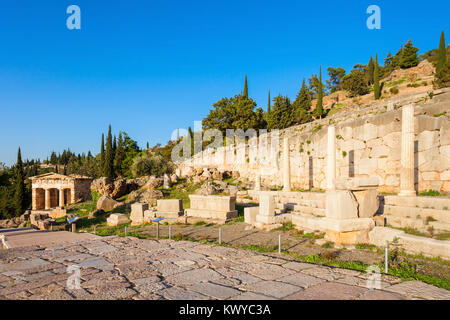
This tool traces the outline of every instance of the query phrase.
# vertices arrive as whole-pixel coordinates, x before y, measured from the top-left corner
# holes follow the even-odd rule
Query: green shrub
[[[166,173],[170,173],[174,170],[172,164],[165,159],[160,155],[154,155],[147,153],[143,153],[135,158],[134,159],[131,168],[132,173],[134,177],[138,177],[146,175],[150,175],[161,176]]]
[[[399,93],[399,89],[396,87],[392,87],[391,89],[390,87],[390,92],[395,95]]]

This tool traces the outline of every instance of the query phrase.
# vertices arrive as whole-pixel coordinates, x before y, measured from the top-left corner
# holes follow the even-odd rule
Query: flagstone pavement
[[[169,299],[198,300],[209,299],[254,300],[286,299],[290,300],[331,299],[353,300],[450,299],[450,291],[432,286],[418,281],[405,281],[391,276],[381,275],[381,289],[368,289],[367,284],[369,275],[363,272],[296,262],[288,256],[275,254],[264,254],[245,250],[186,241],[154,240],[141,240],[136,238],[111,236],[112,237],[98,237],[42,246],[37,245],[0,251],[0,299],[62,299],[67,300],[80,299],[84,300],[111,299]],[[80,286],[76,289],[76,284],[77,268],[80,275]]]

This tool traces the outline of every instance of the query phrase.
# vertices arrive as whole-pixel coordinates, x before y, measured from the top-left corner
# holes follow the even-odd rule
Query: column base
[[[398,196],[404,196],[406,197],[417,196],[416,192],[411,190],[403,190],[398,193]]]

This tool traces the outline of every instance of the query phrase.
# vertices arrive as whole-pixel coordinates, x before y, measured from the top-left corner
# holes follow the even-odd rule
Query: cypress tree
[[[114,157],[117,146],[116,135],[114,135],[113,144],[112,150],[113,152],[113,157]]]
[[[377,101],[380,97],[380,88],[379,77],[378,62],[377,53],[376,56],[374,66],[374,96]]]
[[[323,93],[322,82],[321,69],[321,65],[320,68],[319,75],[318,90],[318,94],[316,107],[314,111],[315,116],[321,118],[323,115]]]
[[[271,102],[270,95],[270,91],[269,89],[268,96],[268,102],[267,113],[270,113],[271,109]]]
[[[104,167],[104,175],[105,177],[114,178],[113,163],[114,159],[112,146],[112,142],[111,125],[109,125],[108,136],[107,135],[106,146],[105,160]]]
[[[122,165],[125,155],[123,143],[122,133],[120,132],[119,134],[117,146],[115,155],[114,159],[115,175],[118,176],[122,176]]]
[[[15,213],[17,216],[22,214],[25,209],[26,205],[26,201],[25,194],[26,191],[25,186],[25,181],[24,183],[25,178],[24,174],[23,165],[21,157],[21,151],[20,146],[18,150],[17,162],[15,168],[15,180],[14,205]]]
[[[245,79],[244,88],[243,95],[247,100],[248,98],[248,88],[247,79],[247,75],[245,75]]]
[[[440,42],[438,52],[437,62],[436,69],[436,73],[437,73],[445,66],[447,59],[447,52],[446,48],[444,31],[442,31],[440,39]]]
[[[101,145],[100,158],[100,166],[99,171],[101,177],[103,174],[105,163],[105,156],[104,139],[104,134],[102,133]]]
[[[371,57],[369,61],[368,68],[368,82],[369,84],[373,84],[374,82],[374,71],[375,67],[373,58]]]

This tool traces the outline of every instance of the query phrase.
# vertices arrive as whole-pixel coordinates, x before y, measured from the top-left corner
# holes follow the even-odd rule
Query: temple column
[[[59,189],[59,207],[64,207],[64,189]]]
[[[50,189],[45,189],[45,210],[49,210],[51,207],[51,194]]]
[[[414,105],[410,104],[402,108],[402,121],[401,144],[401,159],[400,182],[400,189],[399,196],[415,196],[416,194],[414,182]]]
[[[290,168],[290,152],[289,147],[288,138],[289,137],[285,136],[283,142],[283,191],[291,192]]]
[[[37,201],[36,196],[37,198],[37,193],[36,188],[32,188],[32,210],[36,210],[37,208]]]
[[[333,126],[329,126],[328,128],[328,132],[327,155],[327,169],[326,176],[327,186],[327,190],[335,190],[336,168],[336,140],[335,127]]]
[[[255,186],[254,190],[260,191],[261,189],[261,176],[258,172],[256,175],[255,182]]]

